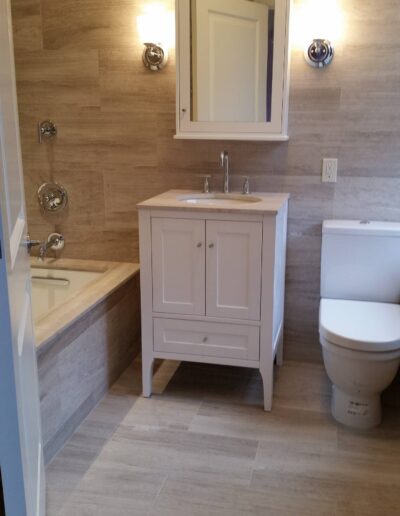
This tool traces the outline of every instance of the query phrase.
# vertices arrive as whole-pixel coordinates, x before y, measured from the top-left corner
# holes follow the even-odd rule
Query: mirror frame
[[[270,122],[200,122],[190,120],[191,114],[191,85],[190,70],[191,48],[190,41],[191,31],[190,4],[191,0],[176,0],[176,130],[175,139],[231,140],[274,141],[287,141],[289,90],[289,67],[290,63],[289,28],[290,0],[275,0],[274,56],[273,65],[272,96],[272,118]]]

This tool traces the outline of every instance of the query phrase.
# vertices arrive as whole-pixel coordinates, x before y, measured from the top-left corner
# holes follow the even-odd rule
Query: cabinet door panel
[[[153,308],[154,312],[204,315],[205,311],[205,225],[204,221],[184,219],[152,218],[152,258],[153,280]]]
[[[262,224],[257,222],[207,221],[207,236],[206,265],[207,269],[206,290],[206,312],[208,316],[237,318],[255,320],[260,320],[261,263],[262,243]]]

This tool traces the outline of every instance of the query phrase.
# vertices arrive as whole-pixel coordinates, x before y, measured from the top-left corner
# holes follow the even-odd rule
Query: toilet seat
[[[325,341],[350,350],[368,352],[387,352],[400,350],[400,305],[394,304],[333,299],[321,299],[320,306],[320,335]]]

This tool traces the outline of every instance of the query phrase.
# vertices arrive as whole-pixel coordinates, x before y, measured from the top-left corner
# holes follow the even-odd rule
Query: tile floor
[[[155,393],[151,399],[141,398],[140,362],[135,361],[81,426],[47,469],[48,516],[215,516],[324,515],[395,516],[400,514],[400,413],[387,407],[383,425],[372,431],[358,433],[337,425],[329,415],[330,387],[322,366],[314,364],[287,362],[276,373],[274,404],[272,413],[262,411],[262,383],[257,371],[220,366],[170,362],[159,363],[155,375]]]

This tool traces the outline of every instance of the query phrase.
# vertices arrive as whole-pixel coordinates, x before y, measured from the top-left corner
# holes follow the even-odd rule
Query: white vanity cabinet
[[[246,205],[224,209],[211,206],[190,207],[179,204],[179,192],[169,192],[139,204],[142,319],[143,395],[151,396],[153,360],[159,358],[259,368],[263,378],[265,410],[271,409],[274,357],[280,363],[282,359],[282,343],[287,207],[287,195],[262,194],[266,200],[258,208],[246,210]]]

